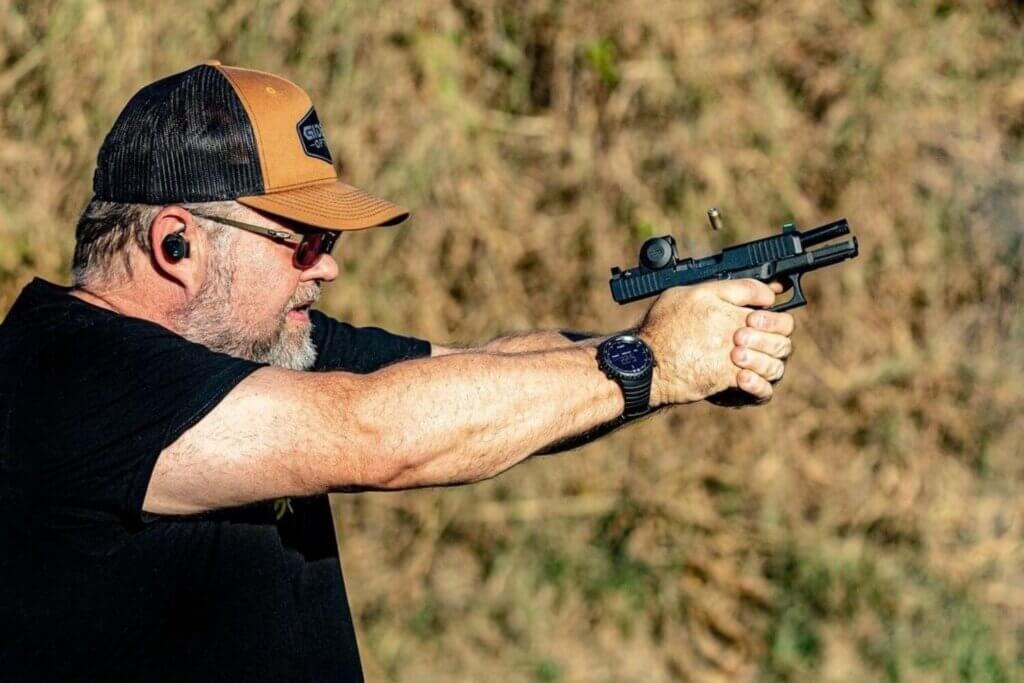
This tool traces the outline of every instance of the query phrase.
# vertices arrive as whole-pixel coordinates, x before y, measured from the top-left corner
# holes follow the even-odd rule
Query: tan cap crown
[[[269,73],[211,63],[209,65],[221,72],[234,89],[251,123],[259,158],[264,187],[263,194],[240,197],[236,200],[253,208],[318,227],[337,230],[356,230],[401,222],[409,215],[406,209],[339,181],[320,121],[308,95],[291,81]]]

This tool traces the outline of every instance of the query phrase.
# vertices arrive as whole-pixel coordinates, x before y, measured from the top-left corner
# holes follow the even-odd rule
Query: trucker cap
[[[96,199],[117,202],[155,204],[232,200],[264,212],[325,229],[356,230],[399,223],[409,215],[406,209],[339,181],[320,121],[308,95],[292,82],[270,73],[222,65],[214,60],[147,85],[131,98],[105,139],[99,151],[93,185]]]

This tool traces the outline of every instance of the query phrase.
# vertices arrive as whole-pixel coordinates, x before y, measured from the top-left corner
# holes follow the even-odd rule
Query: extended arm
[[[593,346],[512,355],[487,352],[469,352],[396,364],[372,374],[304,373],[264,367],[242,382],[214,410],[161,454],[146,497],[145,510],[166,513],[184,513],[286,495],[308,495],[333,490],[394,489],[466,483],[491,477],[512,466],[549,443],[611,420],[623,410],[620,389],[598,370]]]
[[[304,373],[264,367],[239,384],[210,413],[161,453],[149,485],[143,509],[159,513],[186,513],[291,495],[310,495],[331,490],[394,489],[467,483],[494,476],[547,446],[611,422],[624,409],[621,391],[597,368],[595,340],[561,348],[515,352],[475,350],[400,363],[365,376],[338,372]],[[669,290],[652,307],[639,331],[657,358],[651,403],[656,406],[694,402],[734,386],[763,401],[772,396],[771,382],[781,377],[793,323],[789,315],[753,312],[745,306],[765,306],[775,299],[770,289],[753,281],[738,281]],[[788,328],[778,333],[766,331],[775,324]],[[761,317],[771,322],[761,326],[753,323]]]

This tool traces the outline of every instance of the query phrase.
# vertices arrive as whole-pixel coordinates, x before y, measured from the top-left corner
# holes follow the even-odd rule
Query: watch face
[[[623,375],[640,375],[647,371],[653,364],[653,357],[648,347],[641,341],[635,337],[629,336],[623,336],[612,340],[602,347],[603,358],[606,364]]]

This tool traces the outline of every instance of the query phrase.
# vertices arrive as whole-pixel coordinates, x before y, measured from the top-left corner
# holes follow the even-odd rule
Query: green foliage
[[[993,683],[1011,680],[1011,660],[1001,652],[992,625],[969,596],[912,566],[888,576],[879,569],[878,561],[867,555],[839,559],[827,548],[796,550],[790,547],[769,562],[768,575],[779,590],[768,635],[769,647],[761,671],[763,681],[813,680],[820,671],[828,646],[827,635],[849,628],[866,669],[873,671],[872,678],[893,683],[912,681],[931,674],[942,674],[943,680]]]
[[[617,61],[617,51],[614,41],[608,38],[603,38],[592,42],[585,46],[583,53],[587,63],[599,78],[601,83],[608,89],[613,89],[619,84],[620,78],[619,69]]]
[[[549,659],[544,659],[536,664],[534,671],[534,679],[539,683],[555,683],[563,678],[561,668],[556,661]]]

